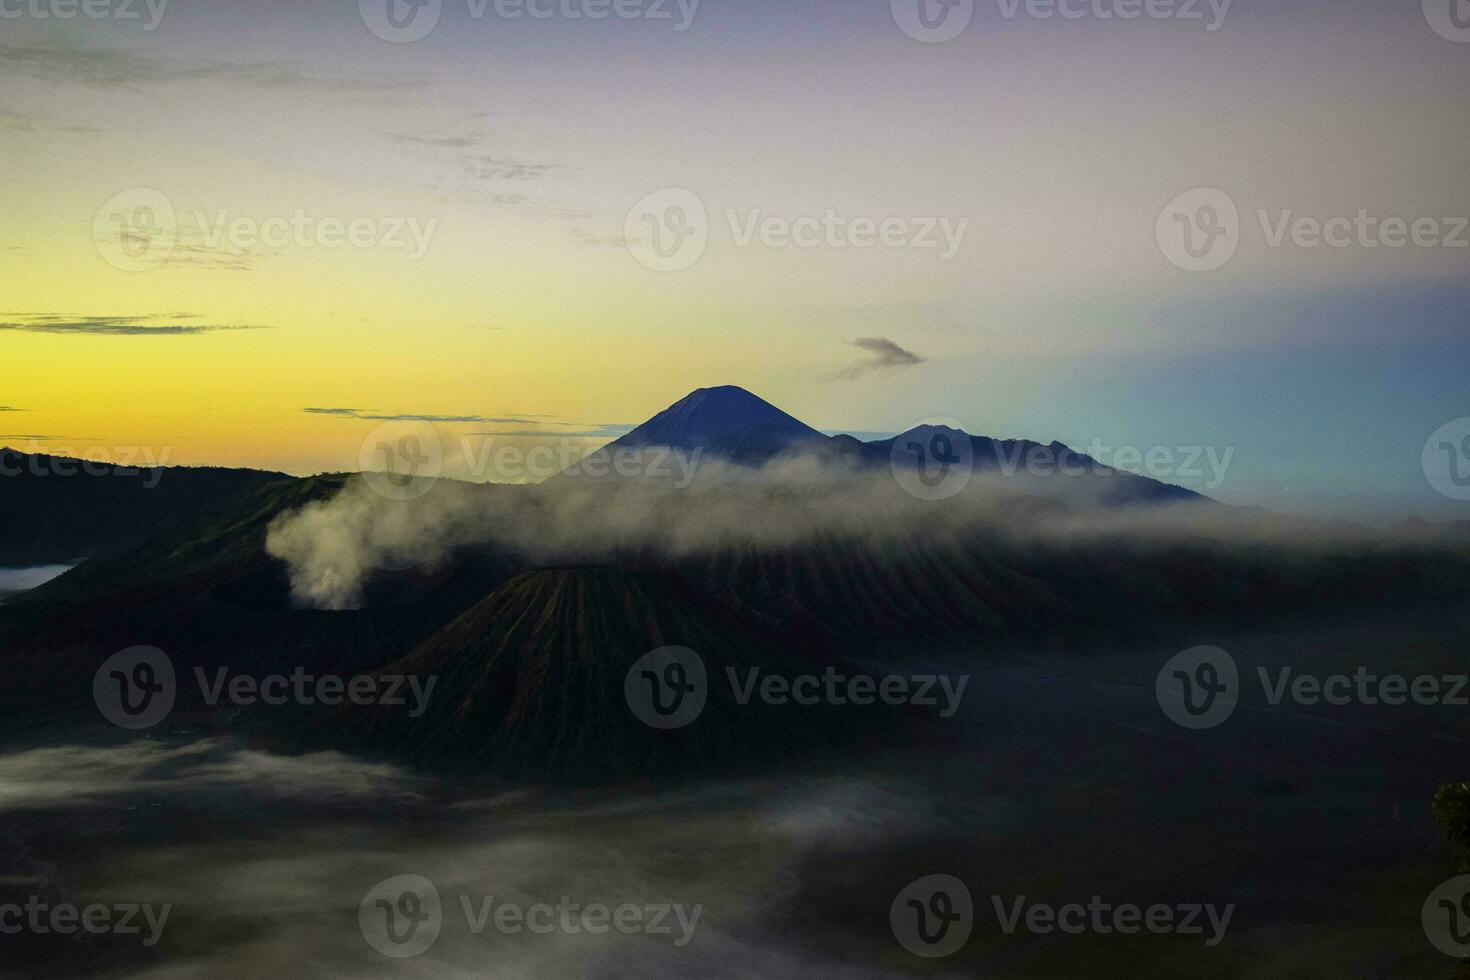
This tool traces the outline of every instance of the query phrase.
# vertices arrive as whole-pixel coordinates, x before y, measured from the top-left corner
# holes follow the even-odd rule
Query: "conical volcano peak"
[[[693,416],[709,416],[708,422],[722,422],[728,425],[744,422],[779,421],[805,431],[813,431],[803,423],[746,389],[732,385],[698,388],[669,407],[663,414],[673,414],[687,419]],[[649,422],[657,420],[659,415]]]
[[[743,388],[729,385],[697,389],[612,444],[611,448],[627,446],[663,446],[746,462],[762,462],[802,443],[826,440],[821,433]]]
[[[720,385],[696,389],[680,401],[685,402],[698,399],[713,400],[719,399],[752,401],[769,404],[748,390],[736,385]]]
[[[370,705],[346,705],[326,719],[310,720],[309,738],[361,752],[386,752],[436,766],[464,767],[522,777],[598,780],[736,770],[784,758],[849,730],[868,731],[884,723],[871,717],[852,723],[845,712],[795,712],[757,702],[741,703],[730,678],[756,670],[793,678],[815,674],[839,663],[793,650],[742,611],[715,601],[665,571],[625,566],[579,566],[528,571],[509,580],[387,669],[393,675],[436,677],[438,689],[420,719]],[[661,728],[648,722],[639,707],[639,669],[659,650],[674,654],[699,677],[695,723]]]

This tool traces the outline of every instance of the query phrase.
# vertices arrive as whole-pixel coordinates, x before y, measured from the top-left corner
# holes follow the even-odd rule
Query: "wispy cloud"
[[[623,248],[627,247],[629,243],[627,237],[621,234],[601,234],[589,232],[581,229],[573,229],[572,236],[585,245],[592,247],[600,247]]]
[[[636,426],[629,424],[609,424],[600,424],[594,428],[570,431],[538,429],[477,431],[469,434],[478,436],[507,437],[521,437],[528,438],[553,436],[559,438],[615,439],[633,430]],[[551,424],[570,424],[568,423],[547,423]]]
[[[446,149],[469,149],[483,144],[488,137],[481,135],[466,135],[462,136],[442,135],[431,135],[408,133],[388,134],[391,141],[398,144],[423,146]]]
[[[63,124],[51,116],[28,112],[0,111],[0,131],[15,132],[59,132],[77,135],[90,135],[97,134],[102,131],[92,126]]]
[[[595,423],[556,421],[553,415],[526,413],[504,416],[454,415],[382,411],[347,407],[306,407],[301,410],[308,414],[371,422],[421,422],[433,424],[476,424],[514,427],[468,432],[470,436],[537,438],[553,437],[559,438],[613,439],[625,434],[637,426],[621,423]]]
[[[137,316],[96,316],[74,317],[48,314],[16,316],[9,320],[0,321],[0,331],[65,335],[113,336],[180,336],[233,331],[270,329],[263,325],[223,324],[206,323],[184,324],[169,321],[184,319],[199,319],[198,314],[181,314]]]
[[[0,406],[0,412],[22,412],[28,410],[7,406]]]
[[[475,415],[449,415],[406,413],[384,413],[372,410],[338,407],[306,407],[301,410],[309,414],[322,415],[366,421],[387,422],[401,421],[451,424],[462,423],[513,425],[565,424],[538,421],[552,416],[525,415],[510,417],[490,417]]]
[[[146,85],[219,81],[263,89],[300,91],[352,95],[381,95],[425,83],[426,79],[417,75],[387,76],[381,73],[335,74],[315,72],[288,62],[238,62],[219,60],[175,60],[150,57],[116,48],[88,48],[65,45],[25,46],[0,44],[0,77],[24,77],[57,84],[76,84],[97,88],[133,88]]]
[[[180,225],[178,240],[165,260],[164,265],[201,269],[232,271],[252,271],[260,259],[272,257],[278,253],[272,250],[260,248],[232,247],[205,244],[201,230],[193,223]]]
[[[473,179],[486,180],[507,180],[522,181],[538,179],[547,175],[557,168],[555,164],[523,161],[507,158],[488,156],[474,156],[463,161],[470,175]]]
[[[394,143],[440,151],[433,156],[444,169],[444,176],[433,183],[436,198],[444,203],[459,206],[490,207],[503,209],[532,218],[560,220],[585,220],[589,215],[557,200],[531,196],[523,190],[565,168],[562,164],[524,159],[473,151],[489,141],[489,137],[478,134],[436,134],[396,133],[388,136]]]
[[[849,345],[867,353],[868,358],[840,371],[836,377],[843,379],[852,379],[874,372],[895,370],[912,366],[924,362],[925,358],[904,348],[890,339],[882,337],[866,337],[850,341]]]

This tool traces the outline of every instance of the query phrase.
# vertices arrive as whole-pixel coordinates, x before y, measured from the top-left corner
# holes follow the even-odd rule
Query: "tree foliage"
[[[1434,815],[1450,849],[1451,855],[1459,871],[1470,874],[1470,782],[1459,782],[1441,787],[1434,799]]]

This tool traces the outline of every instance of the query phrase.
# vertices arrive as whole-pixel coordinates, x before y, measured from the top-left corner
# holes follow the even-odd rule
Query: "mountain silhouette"
[[[416,671],[443,677],[428,714],[416,719],[364,710],[295,729],[296,737],[465,767],[592,778],[611,774],[674,773],[776,759],[796,748],[858,737],[849,722],[732,705],[724,667],[807,672],[828,663],[945,650],[1032,653],[1106,644],[1185,643],[1205,628],[1263,624],[1373,605],[1383,609],[1452,599],[1470,589],[1470,560],[1462,530],[1411,525],[1387,533],[1340,527],[1311,550],[1251,530],[1252,522],[1285,520],[1208,503],[1212,521],[1240,521],[1243,534],[1214,541],[1120,534],[1096,538],[998,533],[1063,525],[1077,515],[1069,503],[1046,495],[1072,478],[1015,464],[1032,450],[1079,467],[1115,503],[1188,494],[1152,480],[1084,466],[1088,458],[1061,445],[970,437],[956,429],[921,427],[889,440],[828,439],[746,391],[719,387],[696,392],[624,438],[625,447],[668,443],[758,461],[806,446],[883,472],[967,447],[976,468],[1014,476],[1005,506],[987,527],[952,525],[943,519],[949,500],[926,501],[895,492],[895,506],[923,512],[908,534],[879,537],[839,529],[792,544],[738,542],[704,551],[580,556],[599,566],[567,568],[572,554],[533,555],[502,544],[461,545],[433,565],[371,569],[359,609],[308,609],[294,597],[286,566],[265,551],[272,522],[341,493],[351,477],[244,474],[245,492],[180,502],[171,518],[152,521],[55,580],[0,603],[0,658],[12,680],[0,688],[0,719],[25,724],[69,710],[90,712],[91,675],[108,656],[129,645],[157,645],[186,677],[197,667],[247,673]],[[693,648],[711,664],[707,725],[659,732],[629,715],[622,685],[636,658],[667,644]],[[454,493],[533,499],[556,488],[460,485]],[[117,477],[15,477],[11,494]],[[673,494],[677,506],[700,508],[707,495]],[[610,507],[614,494],[597,485],[588,496]],[[179,713],[205,712],[181,693]],[[433,506],[433,496],[393,507]]]
[[[180,516],[135,543],[98,554],[58,578],[0,603],[0,664],[38,666],[36,670],[18,670],[0,690],[0,718],[90,707],[89,677],[108,655],[130,645],[151,645],[166,651],[183,673],[195,667],[261,674],[303,665],[328,665],[336,671],[361,672],[401,656],[500,582],[525,568],[504,555],[480,552],[441,566],[375,577],[363,609],[335,612],[304,608],[294,602],[285,565],[265,552],[270,521],[341,493],[347,477],[320,476],[271,482],[212,511]],[[181,710],[190,710],[191,685],[181,688]]]
[[[1029,492],[1049,495],[1066,487],[1086,489],[1094,503],[1113,506],[1141,503],[1208,502],[1210,498],[1185,488],[1110,467],[1057,441],[1046,444],[1024,439],[1000,439],[974,435],[947,425],[919,425],[894,437],[860,444],[862,458],[871,465],[921,469],[949,461],[950,465],[962,464],[976,472],[1018,482]]]
[[[695,452],[744,464],[758,464],[803,445],[824,443],[828,437],[748,391],[736,386],[720,386],[696,390],[605,447],[610,452],[628,448],[663,447],[674,448],[690,454]]]
[[[209,467],[149,467],[98,462],[0,447],[0,566],[35,565],[79,559],[139,542],[150,532],[173,521],[217,510],[220,506],[272,482],[291,478],[282,473]]]
[[[760,466],[785,455],[808,454],[842,466],[918,470],[953,463],[972,471],[1025,484],[1026,491],[1048,495],[1080,490],[1093,502],[1107,506],[1176,501],[1208,501],[1207,497],[1187,489],[1111,468],[1063,444],[975,436],[950,426],[922,424],[891,438],[864,442],[848,435],[827,436],[743,388],[730,385],[698,389],[592,455],[601,458],[572,468],[580,475],[596,473],[615,480],[621,472],[613,463],[620,453],[656,448],[675,450],[696,463],[701,459],[715,459],[746,466]],[[643,477],[643,469],[635,466],[632,471]]]
[[[426,712],[414,719],[402,706],[346,706],[329,716],[313,718],[305,737],[333,747],[403,758],[425,765],[539,778],[610,779],[749,768],[767,762],[792,759],[837,740],[850,749],[885,727],[893,732],[909,713],[884,707],[771,705],[754,696],[740,704],[729,671],[745,682],[754,668],[760,677],[819,675],[829,666],[848,678],[862,673],[831,659],[792,652],[773,634],[661,572],[641,567],[594,567],[541,569],[517,576],[454,619],[407,656],[380,669],[379,675],[437,678]],[[681,647],[702,664],[701,707],[691,722],[663,730],[646,724],[632,707],[644,682],[635,669],[652,650]]]

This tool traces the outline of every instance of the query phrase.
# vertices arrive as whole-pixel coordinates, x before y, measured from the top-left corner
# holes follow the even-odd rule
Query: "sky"
[[[1470,506],[1437,490],[1421,459],[1432,434],[1470,413],[1470,170],[1470,29],[1445,0],[1171,2],[962,0],[919,19],[918,0],[818,2],[787,0],[428,0],[389,21],[385,1],[90,0],[90,16],[60,0],[0,0],[0,445],[311,473],[356,468],[365,437],[391,416],[431,416],[447,437],[596,446],[701,386],[738,383],[822,430],[884,434],[943,417],[976,434],[1061,441],[1108,461],[1120,447],[1230,453],[1228,472],[1145,471],[1234,503],[1353,518],[1470,517]],[[1300,220],[1336,226],[1327,243]]]

